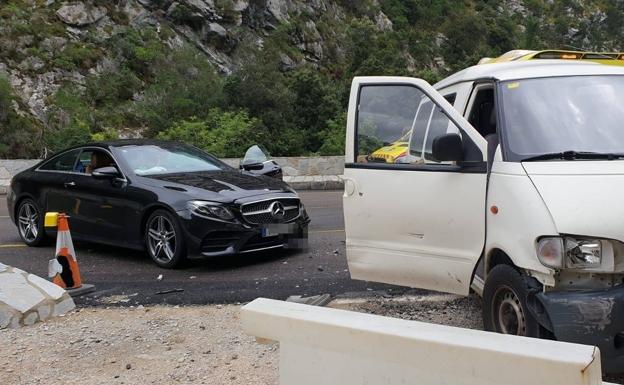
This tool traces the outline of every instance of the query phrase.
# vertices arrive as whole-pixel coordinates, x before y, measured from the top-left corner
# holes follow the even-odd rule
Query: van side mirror
[[[439,161],[454,161],[458,162],[463,160],[464,155],[462,137],[455,133],[450,133],[448,134],[442,135],[435,138],[432,143],[432,157]]]
[[[110,166],[106,166],[108,167],[103,167],[93,170],[91,174],[93,178],[98,179],[113,179],[121,177],[121,175],[117,168]]]

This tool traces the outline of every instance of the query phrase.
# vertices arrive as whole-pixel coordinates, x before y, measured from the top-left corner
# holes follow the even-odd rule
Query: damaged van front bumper
[[[610,373],[619,373],[624,372],[624,284],[608,290],[592,291],[584,291],[538,292],[533,297],[533,301],[529,301],[531,310],[542,325],[553,333],[557,340],[596,346],[600,349],[603,372]]]

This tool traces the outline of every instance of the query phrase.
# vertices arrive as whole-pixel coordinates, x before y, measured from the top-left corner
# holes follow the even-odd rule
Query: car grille
[[[229,246],[233,246],[241,237],[244,234],[239,232],[233,232],[220,231],[216,232],[213,232],[203,239],[201,245],[201,252],[221,252],[226,250]]]
[[[248,203],[241,205],[241,212],[245,220],[252,224],[259,224],[282,223],[289,222],[300,216],[300,202],[298,198],[280,198],[278,199],[266,200]],[[277,204],[277,208],[282,208],[283,212],[277,216],[273,215]]]

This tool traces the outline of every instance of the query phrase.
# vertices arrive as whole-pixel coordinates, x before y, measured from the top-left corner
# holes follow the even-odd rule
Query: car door
[[[463,117],[428,83],[420,79],[393,77],[360,77],[353,80],[349,105],[346,144],[344,207],[348,264],[352,278],[468,295],[473,270],[481,254],[485,240],[486,165],[484,158],[486,142]],[[435,138],[448,133],[455,133],[461,136],[464,149],[464,157],[462,162],[437,162],[432,155],[432,145]],[[410,138],[405,153],[391,163],[370,155],[379,149],[403,137],[407,131]]]
[[[114,179],[96,179],[90,173],[92,168],[96,168],[101,166],[90,164],[93,152],[106,156],[108,160],[104,166],[114,166],[120,169],[114,162],[110,153],[102,148],[83,148],[77,162],[81,172],[72,174],[66,185],[67,194],[71,201],[69,214],[72,227],[71,231],[82,238],[110,243],[124,241],[128,239],[126,228],[127,215],[129,208],[128,200],[125,193],[126,185],[124,178]]]
[[[36,169],[37,175],[36,181],[40,190],[42,206],[46,212],[68,212],[71,203],[66,190],[68,179],[75,171],[76,162],[80,151],[79,149],[72,149],[55,156],[41,165]]]

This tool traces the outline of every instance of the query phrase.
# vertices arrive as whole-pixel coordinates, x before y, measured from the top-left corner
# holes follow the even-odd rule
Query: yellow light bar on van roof
[[[496,58],[485,58],[480,61],[479,64],[508,62],[513,61],[520,61],[544,59],[575,60],[584,60],[596,62],[604,64],[619,65],[624,65],[624,53],[602,52],[584,52],[578,51],[556,50],[530,51],[531,50],[512,50]]]

